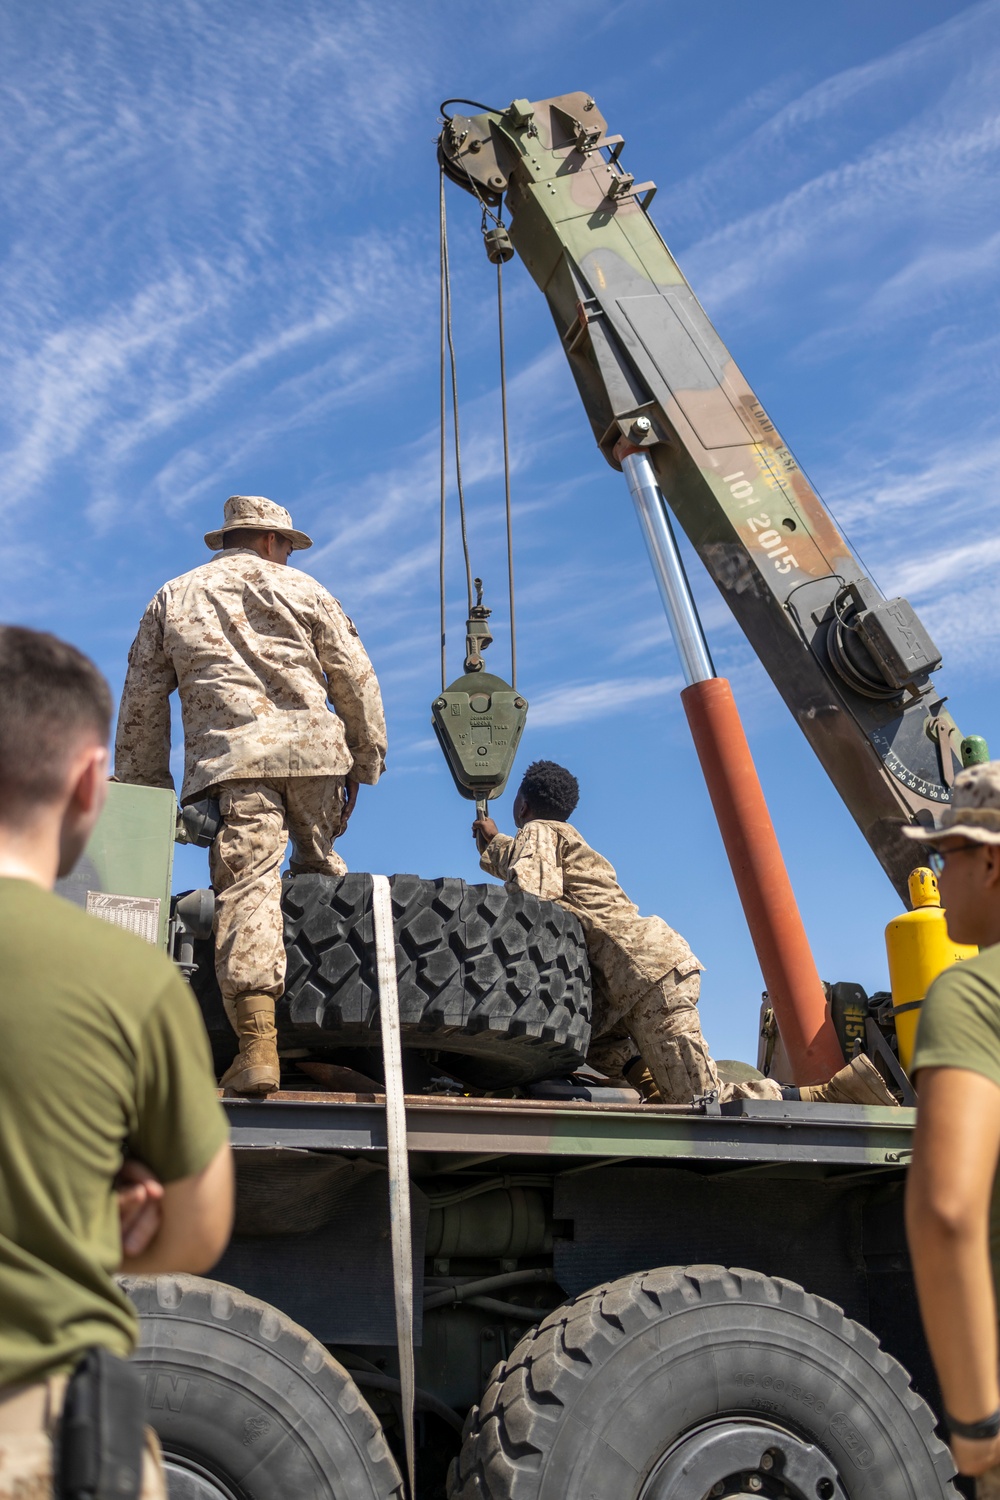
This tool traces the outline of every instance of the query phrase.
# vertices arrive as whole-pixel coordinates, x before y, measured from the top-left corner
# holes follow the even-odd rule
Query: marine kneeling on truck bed
[[[682,1104],[713,1094],[718,1100],[799,1098],[819,1102],[894,1105],[896,1101],[870,1059],[861,1053],[824,1084],[794,1088],[765,1077],[736,1083],[721,1081],[701,1030],[697,1009],[702,966],[683,937],[658,916],[642,917],[622,889],[609,862],[590,847],[568,820],[578,804],[579,784],[570,771],[548,760],[529,765],[514,802],[513,817],[519,832],[514,838],[501,834],[492,818],[479,818],[472,824],[484,869],[514,887],[562,905],[579,919],[584,932],[593,983],[592,1039],[587,1062],[609,1077],[633,1085],[648,1102]]]

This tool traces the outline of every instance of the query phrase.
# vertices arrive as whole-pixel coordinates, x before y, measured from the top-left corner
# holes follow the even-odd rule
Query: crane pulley
[[[484,817],[488,800],[500,796],[508,779],[527,716],[527,701],[504,679],[485,671],[482,653],[492,642],[487,621],[491,612],[482,602],[482,581],[476,578],[477,600],[471,610],[467,625],[466,672],[441,691],[432,704],[432,723],[460,795],[477,802],[477,811]]]

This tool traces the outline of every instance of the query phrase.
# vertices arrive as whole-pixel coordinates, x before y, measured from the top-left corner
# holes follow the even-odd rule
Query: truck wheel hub
[[[748,1418],[719,1420],[700,1425],[678,1439],[656,1465],[642,1489],[637,1500],[845,1500],[835,1466],[822,1450],[775,1425]]]
[[[169,1500],[237,1500],[233,1491],[213,1474],[190,1458],[164,1452],[164,1462]]]

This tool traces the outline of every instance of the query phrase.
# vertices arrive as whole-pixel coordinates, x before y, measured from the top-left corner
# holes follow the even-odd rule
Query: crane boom
[[[621,165],[622,137],[610,135],[593,98],[581,92],[448,119],[439,139],[439,159],[446,174],[493,210],[506,200],[510,242],[545,295],[599,447],[613,468],[630,449],[648,450],[662,493],[890,879],[904,899],[913,848],[899,833],[904,822],[931,822],[960,767],[959,734],[930,675],[941,657],[907,600],[885,598],[870,579],[713,327],[648,214],[654,184],[637,184]]]

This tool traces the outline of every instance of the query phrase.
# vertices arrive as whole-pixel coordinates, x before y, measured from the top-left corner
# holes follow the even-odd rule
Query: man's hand
[[[232,1226],[234,1200],[232,1154],[227,1140],[200,1172],[159,1187],[162,1202],[157,1205],[160,1217],[157,1230],[140,1250],[125,1250],[120,1269],[127,1274],[154,1274],[162,1272],[187,1272],[197,1275],[205,1274],[218,1260],[227,1244]]]
[[[344,782],[344,804],[342,816],[342,828],[346,829],[356,804],[359,790],[359,783],[349,778]]]
[[[1000,1437],[974,1441],[952,1436],[950,1445],[956,1466],[961,1474],[972,1476],[980,1475],[992,1469],[1000,1467]]]
[[[483,853],[498,834],[499,830],[493,819],[489,817],[475,820],[471,829],[478,848]]]
[[[152,1171],[137,1159],[126,1159],[115,1182],[118,1200],[123,1259],[135,1257],[145,1250],[159,1231],[162,1219],[163,1186]]]

